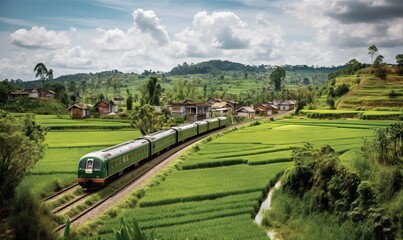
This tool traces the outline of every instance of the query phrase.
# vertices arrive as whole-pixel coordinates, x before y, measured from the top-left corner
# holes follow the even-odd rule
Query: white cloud
[[[62,32],[50,31],[46,30],[46,28],[42,27],[38,27],[34,26],[30,30],[24,29],[20,29],[9,35],[9,39],[13,45],[24,48],[37,48],[54,49],[59,47],[68,45],[70,42],[70,40],[65,32],[61,31]]]
[[[263,60],[275,59],[281,56],[281,49],[284,45],[282,37],[283,33],[281,28],[272,24],[262,15],[257,16],[256,21],[253,25],[249,25],[233,12],[214,12],[211,14],[204,11],[195,14],[192,25],[176,35],[180,42],[175,45],[180,49],[179,53],[183,56],[192,57],[215,57],[226,56],[232,59],[248,60],[254,61],[258,59]]]
[[[132,17],[133,15],[135,25],[141,32],[150,34],[158,43],[163,44],[167,44],[169,41],[169,37],[167,32],[164,26],[160,24],[160,20],[152,10],[146,11],[142,9],[138,9],[133,12]]]
[[[50,58],[49,64],[55,67],[63,68],[78,69],[87,69],[93,66],[93,60],[97,57],[92,50],[85,50],[80,46],[76,46],[72,48],[65,48],[55,51]]]

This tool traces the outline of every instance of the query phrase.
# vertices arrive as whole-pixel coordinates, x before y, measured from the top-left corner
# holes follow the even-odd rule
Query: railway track
[[[46,202],[50,201],[54,199],[56,199],[60,196],[64,195],[66,192],[71,190],[76,187],[78,187],[78,183],[74,183],[76,184],[73,184],[47,197],[42,200],[42,202]]]

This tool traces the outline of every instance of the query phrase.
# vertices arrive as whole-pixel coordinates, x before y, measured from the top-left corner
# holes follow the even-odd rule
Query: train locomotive
[[[126,142],[97,151],[89,153],[80,158],[78,168],[78,184],[85,188],[102,187],[114,176],[122,175],[125,169],[134,166],[138,166],[143,161],[150,159],[164,151],[190,139],[203,134],[217,129],[226,127],[229,122],[226,116],[202,120],[189,124],[173,127]]]

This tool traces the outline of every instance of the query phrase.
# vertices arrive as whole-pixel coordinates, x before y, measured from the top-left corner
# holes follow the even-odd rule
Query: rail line
[[[64,194],[66,192],[72,189],[73,188],[78,186],[78,183],[75,183],[71,185],[65,188],[64,188],[61,190],[43,199],[42,198],[42,202],[46,202],[59,196]]]

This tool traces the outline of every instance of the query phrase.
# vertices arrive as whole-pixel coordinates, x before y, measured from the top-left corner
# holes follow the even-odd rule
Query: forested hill
[[[208,61],[194,64],[183,63],[182,65],[180,64],[172,69],[169,73],[171,75],[199,74],[203,74],[216,73],[221,74],[222,71],[227,71],[252,72],[263,72],[267,69],[275,68],[277,66],[265,65],[262,64],[257,66],[246,65],[229,61],[215,60]],[[321,67],[317,67],[304,65],[283,65],[284,69],[288,71],[315,71],[317,70],[322,72],[324,71],[329,73],[338,70],[344,66]]]
[[[197,74],[202,74],[218,72],[227,71],[232,71],[253,72],[264,71],[266,66],[262,65],[256,66],[246,65],[239,63],[232,62],[228,61],[216,60],[210,60],[210,61],[193,64],[187,64],[186,62],[181,65],[180,64],[172,69],[168,74],[174,75]]]

